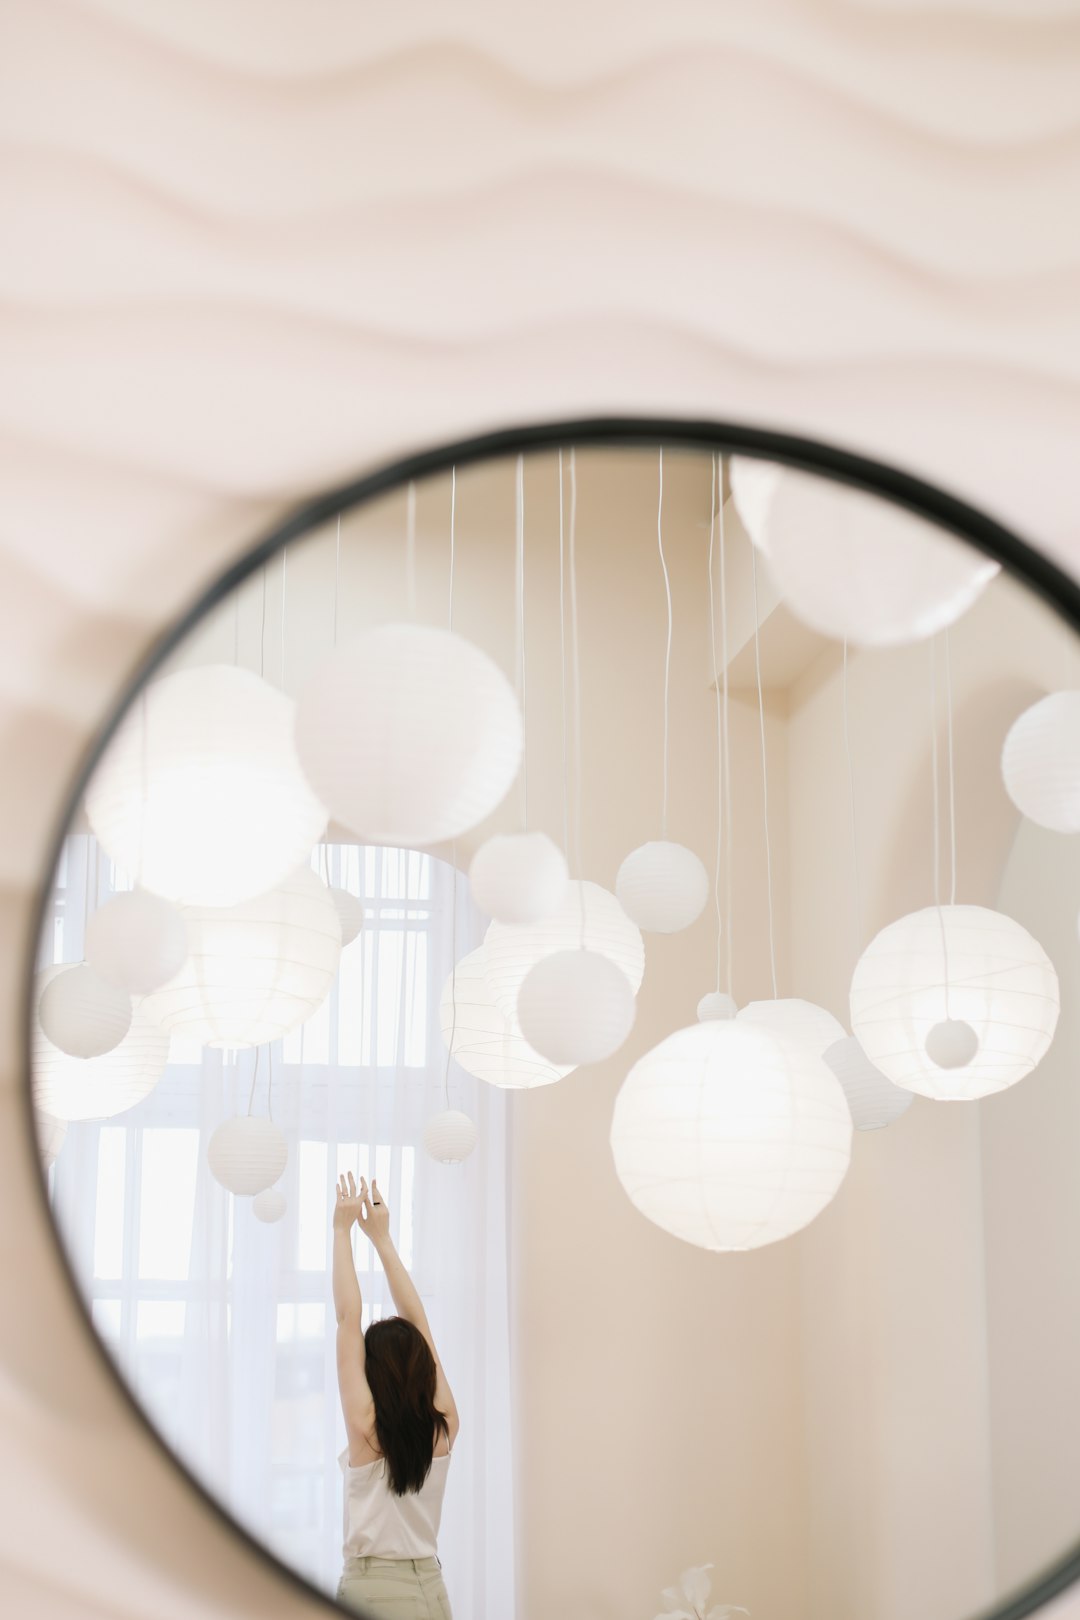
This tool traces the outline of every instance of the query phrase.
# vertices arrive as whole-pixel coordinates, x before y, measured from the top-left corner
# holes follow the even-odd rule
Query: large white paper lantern
[[[337,650],[315,671],[299,697],[295,735],[303,768],[337,820],[370,842],[405,846],[424,845],[458,836],[485,819],[503,799],[518,772],[523,744],[521,713],[511,685],[488,655],[458,635],[440,628],[394,623],[368,630]]]
[[[337,912],[341,933],[341,944],[343,948],[354,941],[362,930],[365,919],[364,909],[360,900],[342,887],[331,887],[329,892]]]
[[[735,1018],[737,1011],[737,1005],[732,995],[719,991],[710,991],[701,997],[697,1005],[697,1019],[702,1022],[713,1020],[727,1020]]]
[[[252,1211],[256,1218],[265,1224],[272,1224],[281,1220],[286,1212],[286,1198],[279,1188],[272,1186],[261,1191],[252,1199]]]
[[[828,1048],[823,1057],[838,1079],[847,1099],[855,1129],[862,1131],[886,1128],[907,1111],[914,1099],[914,1094],[897,1086],[870,1062],[857,1039],[847,1035]]]
[[[293,738],[294,702],[253,673],[230,665],[212,665],[178,671],[153,682],[135,702],[92,777],[85,800],[91,825],[109,856],[146,890],[184,904],[228,906],[271,889],[307,858],[326,825],[327,813],[301,771]]]
[[[158,1018],[169,1032],[212,1047],[253,1047],[272,1042],[311,1016],[323,1002],[333,982],[342,949],[337,909],[328,888],[310,867],[301,867],[273,891],[229,908],[184,908],[190,955],[180,974],[151,998]]]
[[[608,956],[625,974],[635,995],[644,975],[645,952],[641,932],[626,914],[613,893],[588,880],[570,880],[561,905],[550,916],[532,925],[516,926],[492,922],[485,936],[487,979],[494,1001],[506,1017],[516,1017],[518,992],[529,970],[544,956],[583,948]]]
[[[616,895],[625,912],[638,927],[648,932],[673,933],[688,927],[703,911],[708,895],[708,876],[705,866],[693,851],[677,843],[663,840],[649,842],[632,851],[621,863],[616,880]]]
[[[1080,690],[1053,692],[1024,711],[1008,730],[1002,753],[1002,771],[1007,793],[1021,813],[1041,827],[1061,833],[1080,833]]]
[[[109,1118],[132,1107],[151,1092],[164,1071],[169,1056],[169,1037],[157,1021],[148,999],[134,1004],[130,1029],[121,1043],[108,1053],[91,1059],[77,1059],[62,1052],[45,1037],[36,1019],[32,1042],[32,1089],[38,1111],[66,1121]],[[40,975],[44,980],[63,970],[53,966]]]
[[[142,890],[119,893],[90,915],[87,923],[85,952],[88,964],[103,978],[134,994],[146,994],[161,987],[180,971],[187,956],[187,935],[182,913],[173,903]]]
[[[207,1159],[212,1175],[221,1185],[234,1194],[248,1196],[258,1194],[278,1180],[286,1167],[288,1152],[287,1141],[279,1127],[266,1117],[238,1114],[219,1125],[211,1136],[207,1148]]]
[[[472,1076],[503,1089],[531,1089],[557,1082],[572,1070],[573,1065],[556,1065],[543,1057],[524,1039],[516,1020],[508,1017],[496,1006],[488,985],[486,973],[486,948],[482,945],[458,962],[454,973],[448,977],[441,996],[439,1012],[441,1036],[449,1047],[453,1030],[452,1054],[456,1062]]]
[[[471,1154],[477,1142],[477,1127],[469,1116],[458,1110],[444,1110],[429,1117],[425,1124],[423,1135],[425,1150],[436,1161],[449,1164],[461,1162]]]
[[[37,1110],[35,1114],[36,1133],[39,1153],[43,1167],[47,1170],[56,1160],[66,1137],[68,1122]]]
[[[65,1054],[84,1059],[100,1056],[116,1048],[130,1030],[132,1018],[132,998],[117,986],[104,979],[87,964],[66,967],[50,979],[42,991],[38,1005],[38,1017],[45,1036]]]
[[[751,458],[733,457],[728,461],[731,495],[742,524],[753,543],[764,555],[768,556],[768,523],[771,504],[783,476],[783,469],[775,463]]]
[[[786,469],[769,503],[765,527],[770,572],[791,611],[818,633],[862,646],[897,646],[929,637],[954,622],[971,606],[1000,565],[921,519],[884,500],[816,476]]]
[[[1039,943],[1019,923],[997,911],[967,904],[925,908],[887,925],[866,948],[855,967],[850,994],[852,1028],[870,1061],[897,1085],[934,1099],[975,1099],[1013,1085],[1033,1070],[1051,1044],[1059,1013],[1059,988],[1055,969]],[[930,1031],[947,1019],[968,1023],[979,1043],[970,1064],[952,1068],[939,1068],[925,1049]],[[947,949],[948,983],[946,991],[944,932]]]
[[[568,880],[566,860],[558,846],[543,832],[494,835],[479,847],[470,864],[469,875],[472,897],[479,910],[491,918],[505,923],[519,925],[538,921],[555,911],[565,896]]]
[[[748,1002],[736,1015],[741,1023],[757,1025],[807,1045],[819,1056],[835,1043],[845,1038],[846,1032],[838,1019],[824,1008],[801,998],[775,998]]]
[[[633,1026],[636,1008],[635,997],[624,971],[608,957],[594,951],[570,950],[541,958],[527,974],[518,994],[518,1016],[523,1035],[530,1045],[554,1063],[579,1065],[598,1062],[612,1055],[625,1041]]]
[[[849,1166],[852,1134],[851,1115],[840,1084],[823,1059],[806,1046],[757,1026],[715,1019],[674,1032],[633,1066],[616,1098],[610,1138],[617,1174],[634,1205],[655,1224],[690,1243],[712,1250],[746,1250],[773,1243],[805,1227],[833,1199]]]

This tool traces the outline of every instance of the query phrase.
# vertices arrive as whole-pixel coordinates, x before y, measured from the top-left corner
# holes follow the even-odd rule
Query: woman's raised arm
[[[337,1371],[340,1397],[351,1453],[369,1445],[368,1436],[374,1424],[374,1405],[366,1377],[364,1341],[362,1327],[362,1298],[352,1253],[351,1228],[360,1215],[361,1199],[357,1192],[353,1176],[349,1173],[348,1178],[341,1176],[337,1184],[333,1221],[332,1286],[337,1325]]]

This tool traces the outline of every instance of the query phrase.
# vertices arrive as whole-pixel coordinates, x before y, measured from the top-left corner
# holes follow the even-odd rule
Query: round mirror
[[[60,1248],[92,1329],[151,1428],[210,1499],[281,1565],[356,1613],[479,1620],[626,1619],[947,1620],[1026,1614],[1069,1579],[1080,1520],[1080,1093],[1074,1059],[1080,1012],[1080,673],[1076,589],[994,523],[901,475],[825,448],[735,428],[614,422],[513,433],[432,454],[320,499],[263,543],[168,639],[114,717],[74,792],[43,901],[26,1030],[36,1144]]]

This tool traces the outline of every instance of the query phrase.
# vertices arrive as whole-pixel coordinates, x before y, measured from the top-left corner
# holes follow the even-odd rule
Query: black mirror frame
[[[293,1587],[338,1615],[345,1613],[334,1597],[309,1582],[236,1521],[174,1453],[144,1411],[95,1329],[49,1203],[47,1176],[38,1151],[31,1085],[34,952],[45,922],[52,881],[68,829],[103,752],[142,687],[197,624],[272,556],[334,517],[414,480],[484,461],[563,448],[667,448],[764,459],[823,476],[890,501],[981,550],[1038,595],[1080,636],[1080,586],[1033,546],[980,511],[928,483],[870,458],[802,437],[720,421],[614,416],[552,422],[495,431],[407,456],[306,501],[260,537],[177,618],[128,677],[73,776],[57,817],[34,901],[30,951],[23,965],[20,1043],[27,1147],[33,1156],[41,1208],[54,1243],[56,1256],[94,1349],[136,1421],[172,1466],[228,1530]],[[1060,1558],[1000,1604],[963,1620],[1025,1620],[1080,1580],[1080,1539]]]

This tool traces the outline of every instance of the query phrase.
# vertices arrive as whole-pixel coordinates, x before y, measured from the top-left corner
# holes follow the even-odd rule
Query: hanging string
[[[564,858],[570,863],[569,818],[568,690],[567,681],[565,571],[563,464],[563,452],[561,448],[558,453],[559,525],[559,607],[562,743],[563,835]]]
[[[845,636],[843,644],[842,685],[843,736],[848,778],[852,851],[853,897],[854,913],[855,957],[860,955],[862,933],[860,876],[858,856],[854,769],[849,727],[848,641]]]
[[[341,517],[340,512],[337,516],[335,547],[334,583],[333,600],[333,644],[336,648],[338,638],[338,625],[339,603],[341,525]]]
[[[936,667],[936,638],[932,638],[929,645],[930,655],[931,739],[932,791],[933,875],[934,902],[937,912],[942,948],[944,991],[945,1019],[950,1019],[948,946],[940,890],[940,815],[939,792],[938,724],[937,678]]]
[[[577,493],[575,448],[571,447],[570,460],[569,572],[571,623],[571,650],[573,685],[574,721],[575,831],[575,864],[579,877],[580,917],[580,949],[586,949],[586,902],[582,853],[582,707],[577,580],[576,537]]]
[[[721,877],[724,792],[723,771],[723,749],[720,678],[717,660],[714,572],[714,547],[716,526],[717,476],[717,457],[714,452],[711,459],[711,481],[708,559],[708,602],[710,650],[714,693],[717,754],[717,814],[713,895],[716,918],[716,990],[719,994],[721,984],[721,942],[722,938]]]
[[[451,953],[452,961],[450,981],[451,993],[451,1027],[444,1073],[444,1095],[447,1109],[450,1105],[449,1082],[450,1066],[454,1050],[457,1024],[457,1002],[456,991],[458,875],[456,857],[456,837],[452,843],[451,879],[452,885],[451,924]]]
[[[83,925],[83,937],[85,942],[85,934],[91,910],[91,873],[92,847],[94,843],[94,835],[91,831],[86,836],[86,851],[84,877],[84,902]]]
[[[287,547],[282,546],[282,555],[281,600],[280,609],[280,684],[283,691],[285,687],[286,671],[286,602],[287,580]]]
[[[517,687],[522,719],[523,742],[522,763],[522,808],[523,830],[528,831],[528,784],[527,779],[528,749],[526,715],[526,644],[524,520],[524,456],[518,455],[516,467],[515,532],[516,536],[515,562],[516,584]]]
[[[262,598],[260,644],[260,677],[265,677],[265,652],[267,609],[267,566],[264,562],[261,572],[262,578]]]
[[[331,879],[328,841],[324,839],[321,844],[322,860],[324,879],[328,888],[332,886]]]
[[[273,1066],[272,1062],[273,1054],[272,1043],[267,1045],[267,1112],[269,1121],[273,1122],[272,1103]]]
[[[724,818],[726,841],[725,883],[726,894],[726,986],[728,995],[732,996],[733,978],[733,827],[732,778],[730,758],[728,623],[727,610],[725,530],[725,512],[723,487],[724,461],[720,458],[719,529],[723,738]]]
[[[955,906],[957,887],[957,844],[956,823],[953,712],[950,643],[950,633],[947,627],[943,634],[946,697],[947,737],[947,760],[949,803],[950,845],[950,885],[949,904]]]
[[[450,545],[449,568],[448,604],[448,627],[452,631],[453,625],[455,550],[456,488],[456,465],[451,470],[450,532],[449,541]]]
[[[758,699],[762,768],[763,810],[766,862],[769,944],[773,998],[778,999],[778,988],[775,951],[774,917],[771,850],[768,814],[768,780],[763,690],[761,672],[756,547],[751,546],[751,562],[753,603],[755,667]]]
[[[250,1117],[252,1113],[258,1072],[260,1050],[257,1046],[255,1050],[252,1080],[250,1091],[248,1107],[247,1112]]]
[[[661,830],[661,837],[666,840],[668,823],[669,775],[670,687],[670,678],[673,620],[670,580],[664,552],[662,529],[663,483],[663,448],[660,447],[658,461],[658,488],[657,533],[659,554],[665,585],[667,620],[667,632],[665,662],[663,736],[663,788]]]
[[[416,493],[415,482],[410,480],[407,489],[406,512],[406,584],[407,610],[410,621],[415,620],[416,614]]]
[[[144,684],[140,696],[141,721],[140,734],[140,814],[138,854],[135,879],[136,888],[141,888],[143,880],[149,787],[148,686]]]

